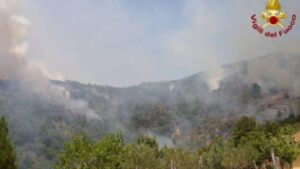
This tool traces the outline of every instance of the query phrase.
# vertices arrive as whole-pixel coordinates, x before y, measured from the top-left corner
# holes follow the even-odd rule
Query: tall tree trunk
[[[277,167],[276,160],[274,150],[272,147],[271,151],[271,155],[273,166],[274,169],[280,169],[278,168]]]
[[[277,158],[274,152],[274,149],[272,148],[271,150],[271,154],[273,166],[274,169],[283,169],[283,165],[281,164],[281,160],[278,156]]]
[[[199,159],[199,164],[197,165],[199,165],[198,169],[202,169],[203,167],[203,160],[201,156]]]
[[[253,161],[253,162],[255,169],[259,169],[258,168],[255,161]]]

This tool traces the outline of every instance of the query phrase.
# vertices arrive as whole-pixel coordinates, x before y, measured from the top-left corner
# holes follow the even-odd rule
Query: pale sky
[[[62,75],[66,79],[102,85],[123,86],[135,85],[143,82],[179,79],[201,71],[213,69],[219,65],[260,56],[279,51],[284,51],[292,53],[300,53],[300,0],[281,1],[283,10],[289,16],[284,22],[287,26],[293,13],[298,15],[297,23],[289,34],[281,38],[275,39],[268,39],[259,34],[252,29],[250,17],[254,14],[260,15],[265,9],[265,1],[259,0],[167,0],[26,0],[23,4],[21,13],[25,15],[31,23],[30,34],[28,38],[30,43],[30,48],[27,58],[34,62],[39,62],[47,66],[50,72]]]

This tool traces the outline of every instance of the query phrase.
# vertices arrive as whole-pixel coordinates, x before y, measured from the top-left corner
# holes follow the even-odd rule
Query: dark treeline
[[[293,162],[299,154],[300,150],[297,141],[299,138],[295,135],[300,129],[300,117],[296,117],[292,115],[288,118],[279,122],[267,122],[263,124],[258,124],[254,118],[248,117],[241,118],[236,124],[230,136],[226,138],[217,137],[207,146],[192,151],[180,148],[159,146],[155,138],[144,136],[139,136],[136,141],[130,143],[124,140],[121,132],[113,134],[107,134],[102,140],[94,140],[90,138],[85,134],[79,134],[69,141],[65,143],[63,150],[57,154],[55,169],[270,169],[274,168],[281,169],[285,167],[291,168]],[[0,124],[0,169],[17,169],[16,154],[8,135],[8,129],[5,119],[1,117]]]
[[[266,132],[261,125],[265,120],[273,121],[285,119],[291,114],[297,115],[300,111],[299,82],[299,55],[293,55],[277,53],[251,60],[224,66],[224,78],[220,82],[220,88],[212,91],[208,82],[216,79],[210,75],[214,72],[203,72],[178,80],[149,83],[123,88],[86,84],[70,81],[51,81],[49,85],[55,89],[61,90],[59,96],[51,94],[48,88],[44,90],[23,83],[17,80],[0,80],[0,116],[5,117],[8,124],[9,134],[17,154],[18,169],[51,169],[56,165],[63,165],[63,159],[58,155],[67,150],[64,144],[71,144],[76,134],[78,138],[84,137],[79,133],[84,133],[93,150],[106,139],[105,134],[122,130],[122,146],[120,150],[121,154],[116,157],[123,159],[134,158],[123,152],[133,149],[140,152],[132,155],[141,155],[136,139],[141,134],[153,136],[160,147],[158,151],[160,155],[153,158],[159,161],[159,167],[179,168],[179,162],[172,158],[166,160],[165,149],[170,150],[174,155],[178,151],[190,154],[195,161],[194,167],[212,168],[221,167],[226,168],[230,165],[241,167],[240,162],[251,168],[255,167],[254,163],[259,167],[272,163],[271,154],[272,150],[281,163],[289,163],[294,157],[294,152],[286,151],[289,145],[281,149],[277,148],[287,140],[292,140],[283,128],[282,122],[275,123],[279,129],[271,130],[272,135]],[[243,116],[254,117],[258,123],[248,131],[237,132],[234,128],[237,121]],[[91,152],[92,163],[107,161],[98,152]],[[247,154],[248,161],[243,158],[243,153]],[[69,163],[80,164],[80,160]],[[144,168],[137,164],[135,168]],[[235,164],[230,160],[235,158]],[[292,133],[298,130],[293,128]],[[103,148],[98,148],[101,153]],[[150,157],[150,153],[145,153]]]
[[[150,137],[140,136],[135,143],[126,143],[123,138],[121,133],[109,134],[101,140],[91,140],[85,134],[77,136],[71,141],[66,143],[64,149],[59,155],[59,161],[55,168],[60,169],[140,169],[232,169],[270,169],[275,168],[280,169],[284,167],[291,167],[293,162],[299,154],[299,145],[294,136],[300,128],[300,119],[292,115],[288,118],[279,122],[267,122],[264,124],[258,124],[254,118],[248,117],[241,118],[236,124],[231,135],[227,138],[216,138],[207,146],[194,151],[189,151],[179,148],[159,147],[155,139]]]
[[[8,135],[8,129],[6,121],[3,117],[1,118],[0,119],[0,169],[17,169],[16,162],[16,154],[11,142],[11,141]]]

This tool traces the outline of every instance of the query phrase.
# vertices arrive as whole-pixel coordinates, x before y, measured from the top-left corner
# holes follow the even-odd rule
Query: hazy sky
[[[218,0],[25,0],[22,7],[22,13],[31,21],[31,32],[29,36],[30,46],[28,56],[30,60],[46,66],[56,75],[62,75],[65,79],[75,80],[87,83],[96,83],[102,85],[125,86],[137,84],[148,81],[170,80],[185,77],[203,70],[213,69],[219,65],[262,55],[278,51],[287,51],[293,53],[299,53],[300,43],[300,24],[296,23],[293,31],[286,36],[275,40],[268,39],[255,32],[251,27],[251,15],[255,14],[259,15],[265,9],[265,2],[261,0],[228,0],[224,1]],[[283,10],[290,16],[284,23],[288,25],[292,13],[299,15],[298,21],[300,22],[300,0],[281,1]]]

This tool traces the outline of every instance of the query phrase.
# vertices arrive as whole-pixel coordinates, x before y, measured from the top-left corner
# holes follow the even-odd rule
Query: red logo
[[[264,23],[259,25],[259,21],[257,15],[255,14],[251,16],[252,26],[253,29],[259,33],[267,37],[272,38],[276,38],[281,37],[289,33],[293,28],[296,22],[297,17],[295,14],[291,15],[290,20],[287,27],[282,22],[288,18],[288,15],[284,12],[281,11],[281,6],[279,0],[268,0],[268,2],[266,6],[266,11],[262,12],[260,17],[261,19]]]

